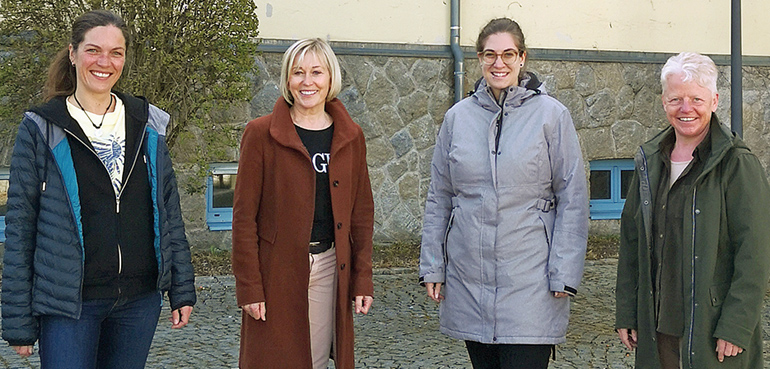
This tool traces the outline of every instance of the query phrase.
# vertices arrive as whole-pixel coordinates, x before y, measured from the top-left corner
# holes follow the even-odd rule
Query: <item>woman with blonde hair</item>
[[[341,68],[330,46],[320,39],[304,39],[293,44],[284,54],[281,71],[281,96],[276,103],[272,113],[249,122],[243,134],[234,200],[232,261],[236,284],[237,304],[243,309],[241,333],[240,368],[326,368],[332,355],[337,369],[354,369],[352,312],[367,314],[373,300],[372,263],[373,202],[366,161],[366,149],[362,130],[350,117],[341,102],[335,98],[341,88]]]

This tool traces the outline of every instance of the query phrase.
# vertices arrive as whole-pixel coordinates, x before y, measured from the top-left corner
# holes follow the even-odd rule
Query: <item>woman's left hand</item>
[[[373,302],[373,296],[355,296],[355,313],[360,314],[367,314]]]
[[[565,292],[554,292],[554,297],[558,298],[562,298],[570,296]]]
[[[193,307],[191,306],[184,306],[172,312],[172,316],[169,320],[172,324],[172,329],[176,329],[181,328],[188,324],[189,320]]]

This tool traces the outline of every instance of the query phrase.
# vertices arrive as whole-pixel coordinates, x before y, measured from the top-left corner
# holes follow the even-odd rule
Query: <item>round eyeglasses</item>
[[[517,60],[519,56],[518,50],[512,49],[507,49],[501,53],[497,53],[491,50],[487,50],[478,53],[479,56],[483,64],[487,65],[491,65],[495,63],[498,57],[500,57],[505,65],[509,65],[514,64]]]

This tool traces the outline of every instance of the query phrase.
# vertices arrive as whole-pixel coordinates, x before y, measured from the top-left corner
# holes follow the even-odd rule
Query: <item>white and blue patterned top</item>
[[[72,104],[67,98],[67,107],[70,114],[79,124],[90,141],[93,147],[95,152],[104,165],[111,178],[112,184],[117,198],[122,187],[122,180],[125,161],[125,108],[121,100],[113,94],[113,96],[116,101],[115,109],[104,116],[95,114],[83,110],[78,106]],[[100,128],[95,128],[91,122],[103,122]]]

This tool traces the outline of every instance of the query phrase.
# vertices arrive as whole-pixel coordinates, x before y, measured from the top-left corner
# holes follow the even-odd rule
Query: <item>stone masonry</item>
[[[423,210],[430,179],[430,165],[435,137],[445,112],[453,103],[453,72],[451,59],[435,58],[339,55],[343,72],[343,89],[339,96],[356,122],[363,128],[367,141],[367,157],[375,202],[375,242],[419,242]],[[660,101],[661,90],[659,79],[661,64],[552,61],[537,61],[537,55],[531,55],[527,70],[536,73],[550,94],[559,100],[570,110],[579,135],[587,171],[589,161],[598,159],[631,158],[639,145],[668,125]],[[770,125],[770,68],[744,67],[744,137],[766,167],[770,164]],[[217,117],[216,125],[230,125],[239,132],[246,121],[269,113],[280,94],[279,87],[281,54],[264,52],[255,59],[259,72],[254,78],[252,102]],[[230,232],[211,232],[206,229],[204,216],[205,202],[201,193],[183,194],[183,206],[189,236],[195,247],[230,247]],[[726,125],[730,122],[729,67],[720,67],[719,91],[720,97],[718,115]],[[477,59],[467,59],[465,66],[465,91],[470,91],[481,74]],[[591,221],[591,232],[596,233],[617,233],[618,221]],[[182,179],[192,173],[184,163],[184,146],[174,150]],[[230,161],[237,161],[237,142],[231,152]]]

